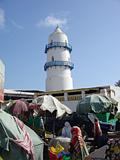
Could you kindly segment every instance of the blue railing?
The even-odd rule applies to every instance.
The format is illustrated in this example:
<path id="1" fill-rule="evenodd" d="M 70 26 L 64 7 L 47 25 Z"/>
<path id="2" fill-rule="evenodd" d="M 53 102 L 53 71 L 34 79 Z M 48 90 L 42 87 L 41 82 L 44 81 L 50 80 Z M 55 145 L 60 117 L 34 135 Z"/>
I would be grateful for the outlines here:
<path id="1" fill-rule="evenodd" d="M 45 53 L 47 53 L 48 50 L 55 47 L 64 47 L 64 48 L 69 50 L 70 53 L 72 51 L 72 47 L 69 43 L 59 42 L 53 42 L 51 43 L 46 45 L 45 49 Z"/>
<path id="2" fill-rule="evenodd" d="M 47 62 L 44 66 L 44 70 L 46 71 L 49 67 L 58 66 L 63 66 L 68 67 L 72 70 L 74 68 L 74 64 L 72 62 L 66 61 L 50 61 L 52 62 Z"/>

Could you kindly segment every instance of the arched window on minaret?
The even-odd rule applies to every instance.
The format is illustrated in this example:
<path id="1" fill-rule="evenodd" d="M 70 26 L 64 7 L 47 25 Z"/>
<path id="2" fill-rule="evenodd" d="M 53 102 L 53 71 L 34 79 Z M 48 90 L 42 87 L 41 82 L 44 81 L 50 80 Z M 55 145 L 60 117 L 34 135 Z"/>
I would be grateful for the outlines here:
<path id="1" fill-rule="evenodd" d="M 51 45 L 53 42 L 53 40 L 51 40 Z"/>
<path id="2" fill-rule="evenodd" d="M 52 55 L 52 61 L 54 61 L 54 57 Z"/>

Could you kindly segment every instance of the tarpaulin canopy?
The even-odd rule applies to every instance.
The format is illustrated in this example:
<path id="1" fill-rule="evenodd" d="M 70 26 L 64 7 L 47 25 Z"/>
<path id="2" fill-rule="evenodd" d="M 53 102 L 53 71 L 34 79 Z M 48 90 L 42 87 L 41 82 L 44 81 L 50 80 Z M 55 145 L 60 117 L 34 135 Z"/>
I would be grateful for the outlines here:
<path id="1" fill-rule="evenodd" d="M 6 105 L 2 107 L 3 109 L 4 110 L 9 113 L 18 117 L 20 115 L 23 113 L 28 111 L 28 103 L 27 105 L 28 101 L 27 103 L 24 99 L 21 99 L 17 100 L 9 100 L 8 104 L 7 102 Z"/>
<path id="2" fill-rule="evenodd" d="M 72 113 L 71 109 L 70 109 L 59 101 L 59 100 L 54 97 L 50 95 L 43 95 L 45 96 L 40 96 L 34 99 L 32 103 L 39 105 L 40 105 L 40 109 L 44 111 L 50 111 L 48 112 L 53 113 L 55 110 L 56 112 L 56 118 L 63 116 L 65 113 L 71 114 Z"/>
<path id="3" fill-rule="evenodd" d="M 108 112 L 112 108 L 118 104 L 117 101 L 111 98 L 104 96 L 96 94 L 92 94 L 94 95 L 90 95 L 83 98 L 83 99 L 79 101 L 76 108 L 76 112 L 79 113 L 90 113 L 88 112 L 101 113 Z"/>
<path id="4" fill-rule="evenodd" d="M 44 143 L 40 138 L 33 130 L 26 126 L 25 126 L 19 119 L 17 124 L 17 122 L 15 117 L 12 116 L 4 111 L 0 110 L 0 155 L 3 159 L 8 160 L 27 160 L 29 159 L 27 151 L 28 150 L 27 147 L 30 147 L 31 144 L 33 144 L 33 151 L 35 160 L 43 160 L 43 149 Z M 31 143 L 25 144 L 22 143 L 24 143 L 24 139 L 26 135 L 28 135 L 27 138 L 28 138 L 27 141 Z M 18 123 L 21 123 L 25 127 L 25 131 L 24 132 L 18 124 Z M 27 146 L 26 148 L 25 150 L 25 146 Z M 20 146 L 21 143 L 22 145 Z M 29 138 L 30 136 L 30 140 Z"/>

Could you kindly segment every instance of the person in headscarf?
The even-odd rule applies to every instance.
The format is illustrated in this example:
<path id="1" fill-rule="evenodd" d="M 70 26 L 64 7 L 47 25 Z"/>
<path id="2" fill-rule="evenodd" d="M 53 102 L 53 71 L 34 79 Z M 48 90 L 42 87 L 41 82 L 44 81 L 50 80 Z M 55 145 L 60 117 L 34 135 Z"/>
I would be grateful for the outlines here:
<path id="1" fill-rule="evenodd" d="M 62 130 L 62 137 L 66 137 L 71 138 L 72 136 L 71 131 L 71 127 L 70 123 L 66 121 Z"/>
<path id="2" fill-rule="evenodd" d="M 82 133 L 80 128 L 76 126 L 73 126 L 71 130 L 72 136 L 72 137 L 71 141 L 70 146 L 71 160 L 84 160 L 88 158 L 89 157 L 89 153 L 84 140 L 83 141 Z"/>
<path id="3" fill-rule="evenodd" d="M 94 123 L 94 146 L 97 146 L 98 147 L 101 140 L 102 134 L 102 132 L 99 121 L 97 118 L 95 118 Z"/>

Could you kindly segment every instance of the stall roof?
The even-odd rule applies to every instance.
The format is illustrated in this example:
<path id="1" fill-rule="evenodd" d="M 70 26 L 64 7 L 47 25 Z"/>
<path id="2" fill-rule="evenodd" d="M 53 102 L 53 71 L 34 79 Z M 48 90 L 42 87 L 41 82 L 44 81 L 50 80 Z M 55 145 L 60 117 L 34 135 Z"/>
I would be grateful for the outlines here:
<path id="1" fill-rule="evenodd" d="M 34 91 L 33 93 L 31 92 L 29 92 L 17 91 L 9 89 L 4 89 L 4 94 L 17 94 L 30 95 L 34 95 Z"/>

